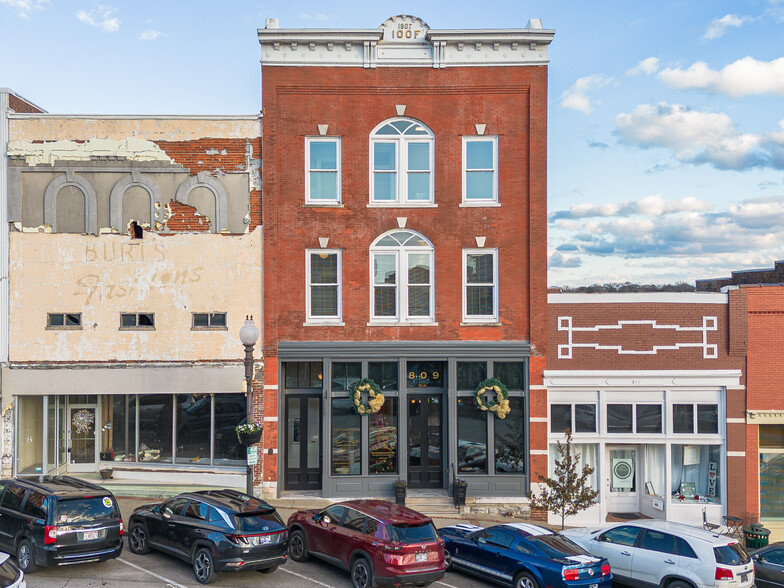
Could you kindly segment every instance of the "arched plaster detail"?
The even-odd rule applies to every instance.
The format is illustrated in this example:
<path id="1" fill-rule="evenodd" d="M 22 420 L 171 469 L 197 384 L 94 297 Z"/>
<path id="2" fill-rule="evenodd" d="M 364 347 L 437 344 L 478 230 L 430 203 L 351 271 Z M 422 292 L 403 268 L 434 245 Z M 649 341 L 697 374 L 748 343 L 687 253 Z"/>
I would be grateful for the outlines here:
<path id="1" fill-rule="evenodd" d="M 184 204 L 188 204 L 188 198 L 191 191 L 198 187 L 203 187 L 208 189 L 213 193 L 216 203 L 216 218 L 212 219 L 212 226 L 215 227 L 215 232 L 219 233 L 228 228 L 227 218 L 228 212 L 227 194 L 220 182 L 206 172 L 200 172 L 195 176 L 191 176 L 180 184 L 175 195 L 175 200 Z"/>
<path id="2" fill-rule="evenodd" d="M 59 191 L 63 188 L 69 186 L 73 186 L 79 189 L 83 193 L 85 201 L 85 232 L 89 234 L 97 234 L 98 230 L 97 225 L 97 200 L 95 191 L 92 185 L 88 181 L 72 172 L 66 172 L 66 174 L 53 179 L 46 188 L 44 196 L 44 223 L 49 224 L 52 228 L 52 232 L 57 232 L 56 220 L 57 214 L 56 201 Z"/>
<path id="3" fill-rule="evenodd" d="M 111 226 L 123 233 L 126 227 L 122 227 L 122 205 L 124 193 L 131 187 L 139 187 L 145 190 L 148 194 L 150 198 L 149 209 L 150 207 L 150 224 L 151 228 L 155 228 L 156 218 L 156 211 L 154 203 L 162 201 L 162 196 L 159 188 L 155 182 L 135 172 L 119 180 L 112 189 L 110 196 L 110 220 Z"/>

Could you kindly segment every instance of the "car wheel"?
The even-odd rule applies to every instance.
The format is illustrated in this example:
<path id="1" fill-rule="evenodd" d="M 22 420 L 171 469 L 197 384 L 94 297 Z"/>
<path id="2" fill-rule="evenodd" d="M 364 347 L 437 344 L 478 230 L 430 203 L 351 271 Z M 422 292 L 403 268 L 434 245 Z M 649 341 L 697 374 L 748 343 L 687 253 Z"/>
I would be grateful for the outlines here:
<path id="1" fill-rule="evenodd" d="M 515 588 L 539 588 L 539 585 L 536 579 L 530 574 L 526 572 L 522 572 L 515 577 L 514 584 Z"/>
<path id="2" fill-rule="evenodd" d="M 683 581 L 679 580 L 675 580 L 667 584 L 667 588 L 691 588 L 693 587 L 689 584 Z"/>
<path id="3" fill-rule="evenodd" d="M 351 578 L 353 588 L 371 588 L 373 585 L 373 580 L 372 573 L 369 562 L 363 557 L 358 557 L 353 562 L 351 566 Z"/>
<path id="4" fill-rule="evenodd" d="M 445 570 L 450 570 L 452 566 L 452 557 L 448 550 L 444 549 L 444 559 L 446 566 Z"/>
<path id="5" fill-rule="evenodd" d="M 149 552 L 150 550 L 145 526 L 139 523 L 136 523 L 131 527 L 128 539 L 130 549 L 132 553 L 141 555 Z"/>
<path id="6" fill-rule="evenodd" d="M 271 573 L 277 570 L 279 565 L 275 565 L 270 567 L 257 570 L 261 573 Z"/>
<path id="7" fill-rule="evenodd" d="M 208 584 L 215 580 L 217 575 L 215 571 L 213 558 L 211 550 L 207 548 L 201 548 L 196 553 L 193 559 L 192 565 L 195 577 L 202 584 Z"/>
<path id="8" fill-rule="evenodd" d="M 34 563 L 33 548 L 31 542 L 27 539 L 23 539 L 18 543 L 16 554 L 18 567 L 26 574 L 31 574 L 38 570 L 38 566 Z"/>
<path id="9" fill-rule="evenodd" d="M 300 530 L 296 530 L 290 535 L 288 548 L 291 559 L 297 562 L 304 562 L 308 560 L 309 556 L 306 545 L 306 538 L 304 532 Z"/>

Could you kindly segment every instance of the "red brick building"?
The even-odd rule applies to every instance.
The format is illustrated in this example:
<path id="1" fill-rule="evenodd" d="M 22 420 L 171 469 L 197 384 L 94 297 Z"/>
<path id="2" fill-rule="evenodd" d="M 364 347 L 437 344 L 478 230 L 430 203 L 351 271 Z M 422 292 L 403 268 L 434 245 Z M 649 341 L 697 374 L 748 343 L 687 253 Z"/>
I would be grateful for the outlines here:
<path id="1" fill-rule="evenodd" d="M 471 496 L 524 496 L 531 473 L 545 465 L 538 455 L 529 459 L 529 417 L 545 418 L 540 394 L 546 337 L 546 195 L 547 49 L 554 33 L 532 19 L 525 29 L 481 30 L 435 30 L 416 17 L 396 15 L 374 30 L 286 30 L 272 20 L 259 33 L 262 54 L 264 283 L 264 389 L 265 451 L 262 476 L 269 491 L 319 490 L 324 496 L 392 495 L 392 481 L 402 478 L 412 487 L 449 490 L 454 477 L 467 479 Z M 511 413 L 503 420 L 477 408 L 472 397 L 478 382 L 497 376 L 509 389 Z M 377 382 L 386 400 L 379 412 L 364 417 L 354 411 L 354 385 L 363 377 Z"/>
<path id="2" fill-rule="evenodd" d="M 597 505 L 573 518 L 570 524 L 596 524 L 615 516 L 632 517 L 641 515 L 702 525 L 704 511 L 709 522 L 722 524 L 724 515 L 746 517 L 748 508 L 747 492 L 748 454 L 745 435 L 746 392 L 743 371 L 746 359 L 736 341 L 736 305 L 726 293 L 659 294 L 549 294 L 549 349 L 544 381 L 547 389 L 548 441 L 551 468 L 557 440 L 562 440 L 565 427 L 573 431 L 575 448 L 595 470 L 591 483 L 600 493 Z"/>

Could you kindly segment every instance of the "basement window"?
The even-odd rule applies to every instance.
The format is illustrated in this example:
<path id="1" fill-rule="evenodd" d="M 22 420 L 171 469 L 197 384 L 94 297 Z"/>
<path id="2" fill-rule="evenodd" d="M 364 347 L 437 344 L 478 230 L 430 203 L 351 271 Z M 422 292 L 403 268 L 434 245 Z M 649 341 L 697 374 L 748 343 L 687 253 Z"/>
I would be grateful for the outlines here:
<path id="1" fill-rule="evenodd" d="M 121 319 L 120 330 L 150 330 L 154 329 L 154 313 L 121 313 Z"/>
<path id="2" fill-rule="evenodd" d="M 227 322 L 226 317 L 227 313 L 223 312 L 217 312 L 215 313 L 192 313 L 192 330 L 227 330 Z"/>
<path id="3" fill-rule="evenodd" d="M 81 317 L 81 313 L 47 313 L 47 329 L 82 329 Z"/>

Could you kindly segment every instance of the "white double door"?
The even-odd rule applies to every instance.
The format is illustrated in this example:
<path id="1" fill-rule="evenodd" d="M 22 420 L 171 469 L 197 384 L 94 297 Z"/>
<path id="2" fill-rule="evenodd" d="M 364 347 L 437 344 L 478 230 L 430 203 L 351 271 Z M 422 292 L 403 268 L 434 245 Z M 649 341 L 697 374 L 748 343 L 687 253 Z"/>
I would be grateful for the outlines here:
<path id="1" fill-rule="evenodd" d="M 638 512 L 640 508 L 640 483 L 641 477 L 640 466 L 641 446 L 633 445 L 607 445 L 605 452 L 605 482 L 607 513 L 629 513 Z"/>

